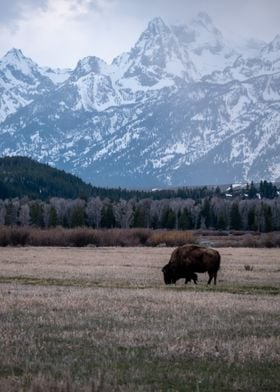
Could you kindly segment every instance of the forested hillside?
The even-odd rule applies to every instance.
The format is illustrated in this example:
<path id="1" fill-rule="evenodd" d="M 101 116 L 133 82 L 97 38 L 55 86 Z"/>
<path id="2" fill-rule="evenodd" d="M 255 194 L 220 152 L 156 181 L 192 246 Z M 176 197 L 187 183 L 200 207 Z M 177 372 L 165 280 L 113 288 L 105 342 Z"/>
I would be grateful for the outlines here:
<path id="1" fill-rule="evenodd" d="M 169 199 L 179 197 L 184 199 L 189 198 L 197 200 L 207 196 L 211 196 L 215 191 L 214 189 L 203 187 L 186 188 L 154 190 L 130 190 L 118 188 L 107 188 L 97 187 L 85 183 L 78 177 L 45 164 L 40 163 L 30 158 L 26 157 L 15 156 L 0 158 L 0 199 L 19 197 L 19 198 L 26 197 L 33 199 L 47 200 L 52 197 L 59 197 L 67 199 L 85 198 L 92 197 L 109 198 L 115 202 L 121 199 L 128 200 L 134 198 L 141 199 L 145 198 L 158 199 Z"/>
<path id="2" fill-rule="evenodd" d="M 93 194 L 93 188 L 77 177 L 60 170 L 53 168 L 48 165 L 39 163 L 27 157 L 6 157 L 0 159 L 0 198 L 2 199 L 16 197 L 22 197 L 26 196 L 30 198 L 38 198 L 42 200 L 45 200 L 52 196 L 67 198 L 87 197 Z"/>
<path id="3" fill-rule="evenodd" d="M 275 185 L 270 182 L 264 181 L 257 185 L 253 183 L 249 184 L 219 187 L 183 188 L 150 191 L 100 188 L 85 183 L 77 177 L 46 165 L 38 163 L 28 158 L 20 157 L 0 158 L 0 225 L 17 226 L 35 226 L 43 228 L 62 226 L 67 228 L 82 227 L 107 228 L 139 228 L 193 230 L 193 229 L 244 230 L 269 232 L 280 229 L 280 204 L 279 191 Z"/>

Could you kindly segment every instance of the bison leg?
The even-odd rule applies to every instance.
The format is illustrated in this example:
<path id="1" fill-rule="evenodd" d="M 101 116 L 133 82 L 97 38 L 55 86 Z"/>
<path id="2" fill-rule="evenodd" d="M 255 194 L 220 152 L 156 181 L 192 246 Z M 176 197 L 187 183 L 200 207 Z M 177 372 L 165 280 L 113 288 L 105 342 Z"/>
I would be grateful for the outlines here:
<path id="1" fill-rule="evenodd" d="M 194 284 L 198 284 L 197 283 L 198 278 L 196 273 L 192 273 L 191 275 L 186 276 L 185 280 L 185 284 L 186 284 L 192 280 L 193 280 Z"/>
<path id="2" fill-rule="evenodd" d="M 197 274 L 193 273 L 192 279 L 193 279 L 194 284 L 197 284 L 198 277 Z"/>
<path id="3" fill-rule="evenodd" d="M 211 270 L 211 272 L 209 271 L 208 273 L 209 277 L 208 284 L 210 285 L 213 278 L 214 274 Z"/>
<path id="4" fill-rule="evenodd" d="M 214 272 L 214 285 L 216 285 L 217 276 L 217 272 Z"/>

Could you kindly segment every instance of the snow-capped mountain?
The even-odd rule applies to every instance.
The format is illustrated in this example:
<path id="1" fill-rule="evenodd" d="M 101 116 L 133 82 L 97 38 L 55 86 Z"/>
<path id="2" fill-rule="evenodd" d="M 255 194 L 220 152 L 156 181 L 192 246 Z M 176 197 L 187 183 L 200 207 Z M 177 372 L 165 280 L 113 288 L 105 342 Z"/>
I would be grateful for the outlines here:
<path id="1" fill-rule="evenodd" d="M 4 121 L 7 116 L 18 111 L 16 110 L 27 105 L 34 101 L 37 97 L 47 93 L 54 88 L 55 85 L 66 80 L 69 76 L 71 70 L 53 70 L 50 68 L 41 68 L 29 58 L 25 57 L 20 49 L 10 49 L 0 61 L 0 122 Z"/>
<path id="2" fill-rule="evenodd" d="M 206 81 L 221 83 L 225 83 L 234 80 L 238 80 L 243 81 L 253 77 L 280 72 L 280 35 L 277 35 L 270 43 L 265 45 L 261 45 L 258 52 L 255 57 L 240 55 L 231 65 L 226 67 L 222 71 L 216 70 L 211 75 L 207 75 L 202 78 Z M 250 50 L 249 53 L 251 55 Z"/>
<path id="3" fill-rule="evenodd" d="M 188 81 L 193 79 L 196 74 L 196 70 L 189 57 L 188 52 L 183 49 L 172 28 L 167 26 L 161 18 L 155 18 L 149 23 L 147 28 L 142 34 L 136 44 L 130 52 L 119 59 L 118 65 L 125 71 L 120 80 L 120 83 L 125 86 L 133 80 L 136 85 L 146 87 L 155 86 L 165 80 L 169 86 L 174 84 L 174 77 L 178 77 Z"/>
<path id="4" fill-rule="evenodd" d="M 229 45 L 221 32 L 214 26 L 210 17 L 205 13 L 202 12 L 198 14 L 197 18 L 192 21 L 189 26 L 173 26 L 173 30 L 178 40 L 180 47 L 184 49 L 185 52 L 189 53 L 190 58 L 195 67 L 197 73 L 197 77 L 200 78 L 204 75 L 219 70 L 223 70 L 226 66 L 231 65 L 238 56 L 238 52 L 231 47 Z"/>
<path id="5" fill-rule="evenodd" d="M 237 45 L 230 44 L 205 13 L 201 13 L 187 26 L 169 26 L 160 18 L 153 19 L 130 51 L 121 55 L 108 64 L 101 59 L 91 56 L 81 59 L 74 70 L 53 70 L 40 67 L 17 50 L 9 51 L 0 62 L 0 147 L 1 155 L 26 155 L 72 172 L 97 185 L 134 187 L 195 184 L 214 184 L 265 179 L 280 180 L 280 35 L 267 44 L 254 40 L 248 40 Z"/>
<path id="6" fill-rule="evenodd" d="M 69 68 L 67 69 L 63 69 L 59 68 L 53 69 L 49 67 L 40 67 L 40 73 L 50 79 L 55 85 L 63 83 L 63 82 L 69 78 L 72 72 L 73 71 Z"/>

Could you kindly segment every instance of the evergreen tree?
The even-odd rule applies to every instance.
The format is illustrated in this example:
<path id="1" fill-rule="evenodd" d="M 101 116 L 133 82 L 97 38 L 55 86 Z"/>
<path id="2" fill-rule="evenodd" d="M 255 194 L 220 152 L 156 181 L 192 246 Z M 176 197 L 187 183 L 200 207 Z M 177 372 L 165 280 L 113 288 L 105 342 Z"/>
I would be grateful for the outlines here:
<path id="1" fill-rule="evenodd" d="M 132 227 L 146 227 L 145 211 L 140 207 L 137 207 L 134 212 L 133 216 L 133 220 Z"/>
<path id="2" fill-rule="evenodd" d="M 217 226 L 216 226 L 218 230 L 226 230 L 227 226 L 226 220 L 224 216 L 224 214 L 223 216 L 222 214 L 218 216 L 217 222 Z"/>
<path id="3" fill-rule="evenodd" d="M 81 227 L 85 226 L 85 212 L 84 208 L 80 206 L 77 206 L 72 209 L 71 214 L 70 226 L 73 227 Z"/>
<path id="4" fill-rule="evenodd" d="M 40 227 L 44 227 L 44 211 L 43 206 L 41 203 L 37 202 L 33 203 L 32 203 L 30 207 L 30 216 L 31 224 Z"/>
<path id="5" fill-rule="evenodd" d="M 176 224 L 176 215 L 174 211 L 170 208 L 169 207 L 165 209 L 164 208 L 161 219 L 161 227 L 163 228 L 170 229 L 174 229 Z"/>
<path id="6" fill-rule="evenodd" d="M 151 221 L 150 225 L 152 229 L 156 229 L 160 228 L 160 223 L 159 218 L 157 214 L 154 214 L 151 219 Z"/>
<path id="7" fill-rule="evenodd" d="M 240 230 L 242 227 L 242 219 L 240 214 L 239 209 L 238 203 L 234 202 L 231 207 L 230 214 L 230 228 L 234 230 Z"/>
<path id="8" fill-rule="evenodd" d="M 253 182 L 254 181 L 252 181 L 249 187 L 248 192 L 248 197 L 251 199 L 256 198 L 257 192 L 257 190 Z"/>
<path id="9" fill-rule="evenodd" d="M 205 198 L 204 201 L 201 212 L 201 215 L 204 219 L 204 221 L 206 228 L 209 228 L 211 221 L 211 213 L 210 202 L 209 198 Z"/>
<path id="10" fill-rule="evenodd" d="M 192 218 L 187 208 L 183 208 L 185 209 L 181 212 L 181 210 L 178 217 L 178 228 L 181 230 L 189 230 L 193 228 L 193 225 Z"/>
<path id="11" fill-rule="evenodd" d="M 104 205 L 101 211 L 101 219 L 100 226 L 103 228 L 111 228 L 115 227 L 116 222 L 115 221 L 112 204 Z"/>
<path id="12" fill-rule="evenodd" d="M 249 209 L 248 214 L 248 226 L 249 230 L 255 230 L 257 229 L 256 224 L 256 214 L 255 207 L 253 207 Z"/>
<path id="13" fill-rule="evenodd" d="M 271 207 L 265 204 L 263 206 L 264 227 L 264 231 L 267 232 L 271 232 L 273 228 L 272 219 L 272 212 Z"/>
<path id="14" fill-rule="evenodd" d="M 49 211 L 49 226 L 52 227 L 56 227 L 58 224 L 58 217 L 56 209 L 52 206 Z"/>
<path id="15" fill-rule="evenodd" d="M 217 186 L 214 192 L 215 196 L 220 197 L 222 194 L 221 190 L 219 186 Z"/>

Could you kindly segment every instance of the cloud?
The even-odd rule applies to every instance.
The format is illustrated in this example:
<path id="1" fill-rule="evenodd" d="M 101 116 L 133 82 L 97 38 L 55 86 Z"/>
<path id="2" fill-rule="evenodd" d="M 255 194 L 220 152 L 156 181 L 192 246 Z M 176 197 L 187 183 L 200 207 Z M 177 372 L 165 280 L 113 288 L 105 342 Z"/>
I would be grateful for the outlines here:
<path id="1" fill-rule="evenodd" d="M 14 28 L 15 26 L 21 19 L 28 18 L 28 14 L 33 10 L 47 10 L 48 0 L 0 0 L 0 24 L 6 26 L 10 28 Z"/>
<path id="2" fill-rule="evenodd" d="M 26 55 L 32 58 L 40 64 L 54 66 L 69 66 L 74 67 L 80 58 L 90 55 L 96 55 L 109 62 L 118 55 L 132 47 L 149 22 L 153 17 L 160 16 L 169 24 L 180 22 L 187 23 L 200 11 L 206 11 L 210 16 L 217 27 L 223 32 L 227 29 L 231 30 L 234 37 L 237 33 L 244 36 L 263 39 L 269 42 L 279 31 L 280 0 L 274 0 L 132 0 L 0 0 L 0 56 L 12 47 L 21 48 Z"/>

